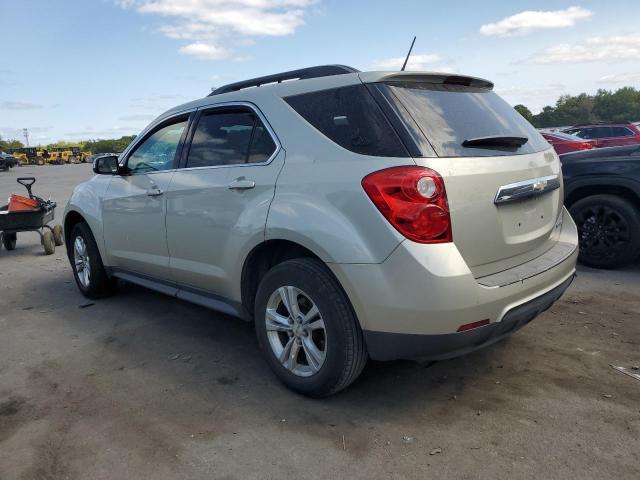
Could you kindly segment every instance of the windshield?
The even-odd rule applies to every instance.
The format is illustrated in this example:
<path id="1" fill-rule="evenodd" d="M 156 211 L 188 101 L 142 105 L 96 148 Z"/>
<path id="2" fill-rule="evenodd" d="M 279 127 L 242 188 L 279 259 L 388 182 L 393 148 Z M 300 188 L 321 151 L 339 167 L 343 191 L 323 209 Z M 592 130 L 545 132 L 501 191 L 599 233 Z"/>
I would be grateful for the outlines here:
<path id="1" fill-rule="evenodd" d="M 405 83 L 390 82 L 382 86 L 383 91 L 408 125 L 414 124 L 429 142 L 439 157 L 461 157 L 527 154 L 550 149 L 549 145 L 535 128 L 512 107 L 491 90 L 464 86 L 409 82 Z M 501 137 L 524 137 L 527 141 L 519 146 L 509 145 L 505 142 L 501 142 Z M 483 142 L 467 142 L 475 139 L 484 139 Z M 462 145 L 466 141 L 468 146 Z"/>

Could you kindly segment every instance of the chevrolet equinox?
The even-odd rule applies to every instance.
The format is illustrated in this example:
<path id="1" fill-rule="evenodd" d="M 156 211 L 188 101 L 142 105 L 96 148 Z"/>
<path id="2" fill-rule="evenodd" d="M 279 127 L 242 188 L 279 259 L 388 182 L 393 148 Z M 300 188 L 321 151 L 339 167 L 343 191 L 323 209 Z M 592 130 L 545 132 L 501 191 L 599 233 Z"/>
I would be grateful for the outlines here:
<path id="1" fill-rule="evenodd" d="M 420 72 L 363 72 L 341 65 L 328 65 L 267 76 L 219 87 L 206 97 L 168 110 L 150 124 L 119 157 L 103 156 L 94 160 L 94 178 L 76 187 L 65 211 L 64 228 L 68 254 L 78 288 L 91 299 L 113 292 L 117 278 L 254 322 L 259 345 L 270 368 L 289 388 L 310 396 L 327 396 L 345 388 L 357 378 L 368 359 L 381 360 L 416 358 L 442 361 L 494 343 L 520 329 L 559 298 L 574 278 L 578 239 L 574 223 L 563 206 L 563 188 L 559 157 L 538 132 L 493 91 L 492 82 L 467 76 Z"/>

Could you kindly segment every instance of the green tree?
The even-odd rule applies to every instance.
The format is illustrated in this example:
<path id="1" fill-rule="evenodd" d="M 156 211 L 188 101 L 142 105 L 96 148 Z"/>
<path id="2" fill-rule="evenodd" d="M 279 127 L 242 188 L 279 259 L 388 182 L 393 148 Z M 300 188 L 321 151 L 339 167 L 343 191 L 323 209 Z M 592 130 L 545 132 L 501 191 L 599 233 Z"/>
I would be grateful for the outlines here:
<path id="1" fill-rule="evenodd" d="M 520 104 L 519 104 L 514 107 L 516 111 L 522 115 L 527 121 L 532 122 L 533 119 L 533 115 L 529 108 L 524 105 Z"/>
<path id="2" fill-rule="evenodd" d="M 0 135 L 0 151 L 3 151 L 10 148 L 23 148 L 24 146 L 22 142 L 18 140 L 13 139 L 11 140 L 4 140 Z"/>
<path id="3" fill-rule="evenodd" d="M 614 92 L 601 89 L 594 95 L 583 93 L 575 96 L 564 95 L 559 98 L 554 106 L 545 106 L 540 113 L 533 115 L 530 121 L 538 128 L 567 126 L 582 123 L 590 123 L 600 121 L 608 121 L 619 122 L 640 120 L 640 90 L 630 87 L 623 87 Z"/>
<path id="4" fill-rule="evenodd" d="M 118 139 L 103 139 L 89 140 L 84 142 L 83 151 L 90 151 L 93 153 L 117 153 L 121 152 L 136 138 L 135 134 L 130 136 L 124 136 Z"/>

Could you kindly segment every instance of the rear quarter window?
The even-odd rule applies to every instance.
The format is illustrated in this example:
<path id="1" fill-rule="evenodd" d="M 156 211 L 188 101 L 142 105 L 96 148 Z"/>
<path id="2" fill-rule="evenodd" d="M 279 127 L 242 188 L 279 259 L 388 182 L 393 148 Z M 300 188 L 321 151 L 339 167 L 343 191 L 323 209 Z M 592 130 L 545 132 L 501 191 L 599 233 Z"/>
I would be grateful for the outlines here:
<path id="1" fill-rule="evenodd" d="M 284 99 L 292 108 L 308 122 L 325 136 L 335 143 L 346 149 L 359 154 L 373 156 L 396 157 L 407 157 L 408 154 L 398 136 L 389 123 L 378 105 L 364 85 L 356 85 L 307 93 L 288 97 Z"/>

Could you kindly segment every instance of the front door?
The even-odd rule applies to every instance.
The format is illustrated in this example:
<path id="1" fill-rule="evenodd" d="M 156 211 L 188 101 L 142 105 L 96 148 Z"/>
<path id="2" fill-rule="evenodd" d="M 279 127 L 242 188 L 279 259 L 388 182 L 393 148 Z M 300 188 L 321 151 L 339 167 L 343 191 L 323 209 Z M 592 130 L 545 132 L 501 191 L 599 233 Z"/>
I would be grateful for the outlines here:
<path id="1" fill-rule="evenodd" d="M 237 300 L 240 283 L 239 279 L 242 263 L 239 259 L 244 258 L 249 247 L 263 241 L 268 209 L 274 194 L 276 179 L 284 161 L 284 151 L 279 148 L 277 141 L 258 112 L 246 107 L 227 107 L 201 111 L 188 151 L 183 156 L 184 167 L 176 171 L 168 193 L 167 220 L 167 231 L 171 276 L 178 283 Z"/>
<path id="2" fill-rule="evenodd" d="M 166 194 L 174 173 L 182 139 L 186 131 L 188 118 L 182 116 L 164 123 L 152 131 L 127 155 L 125 174 L 116 176 L 111 180 L 103 202 L 104 239 L 109 265 L 128 271 L 161 279 L 168 279 L 168 253 L 165 224 L 166 210 Z"/>

